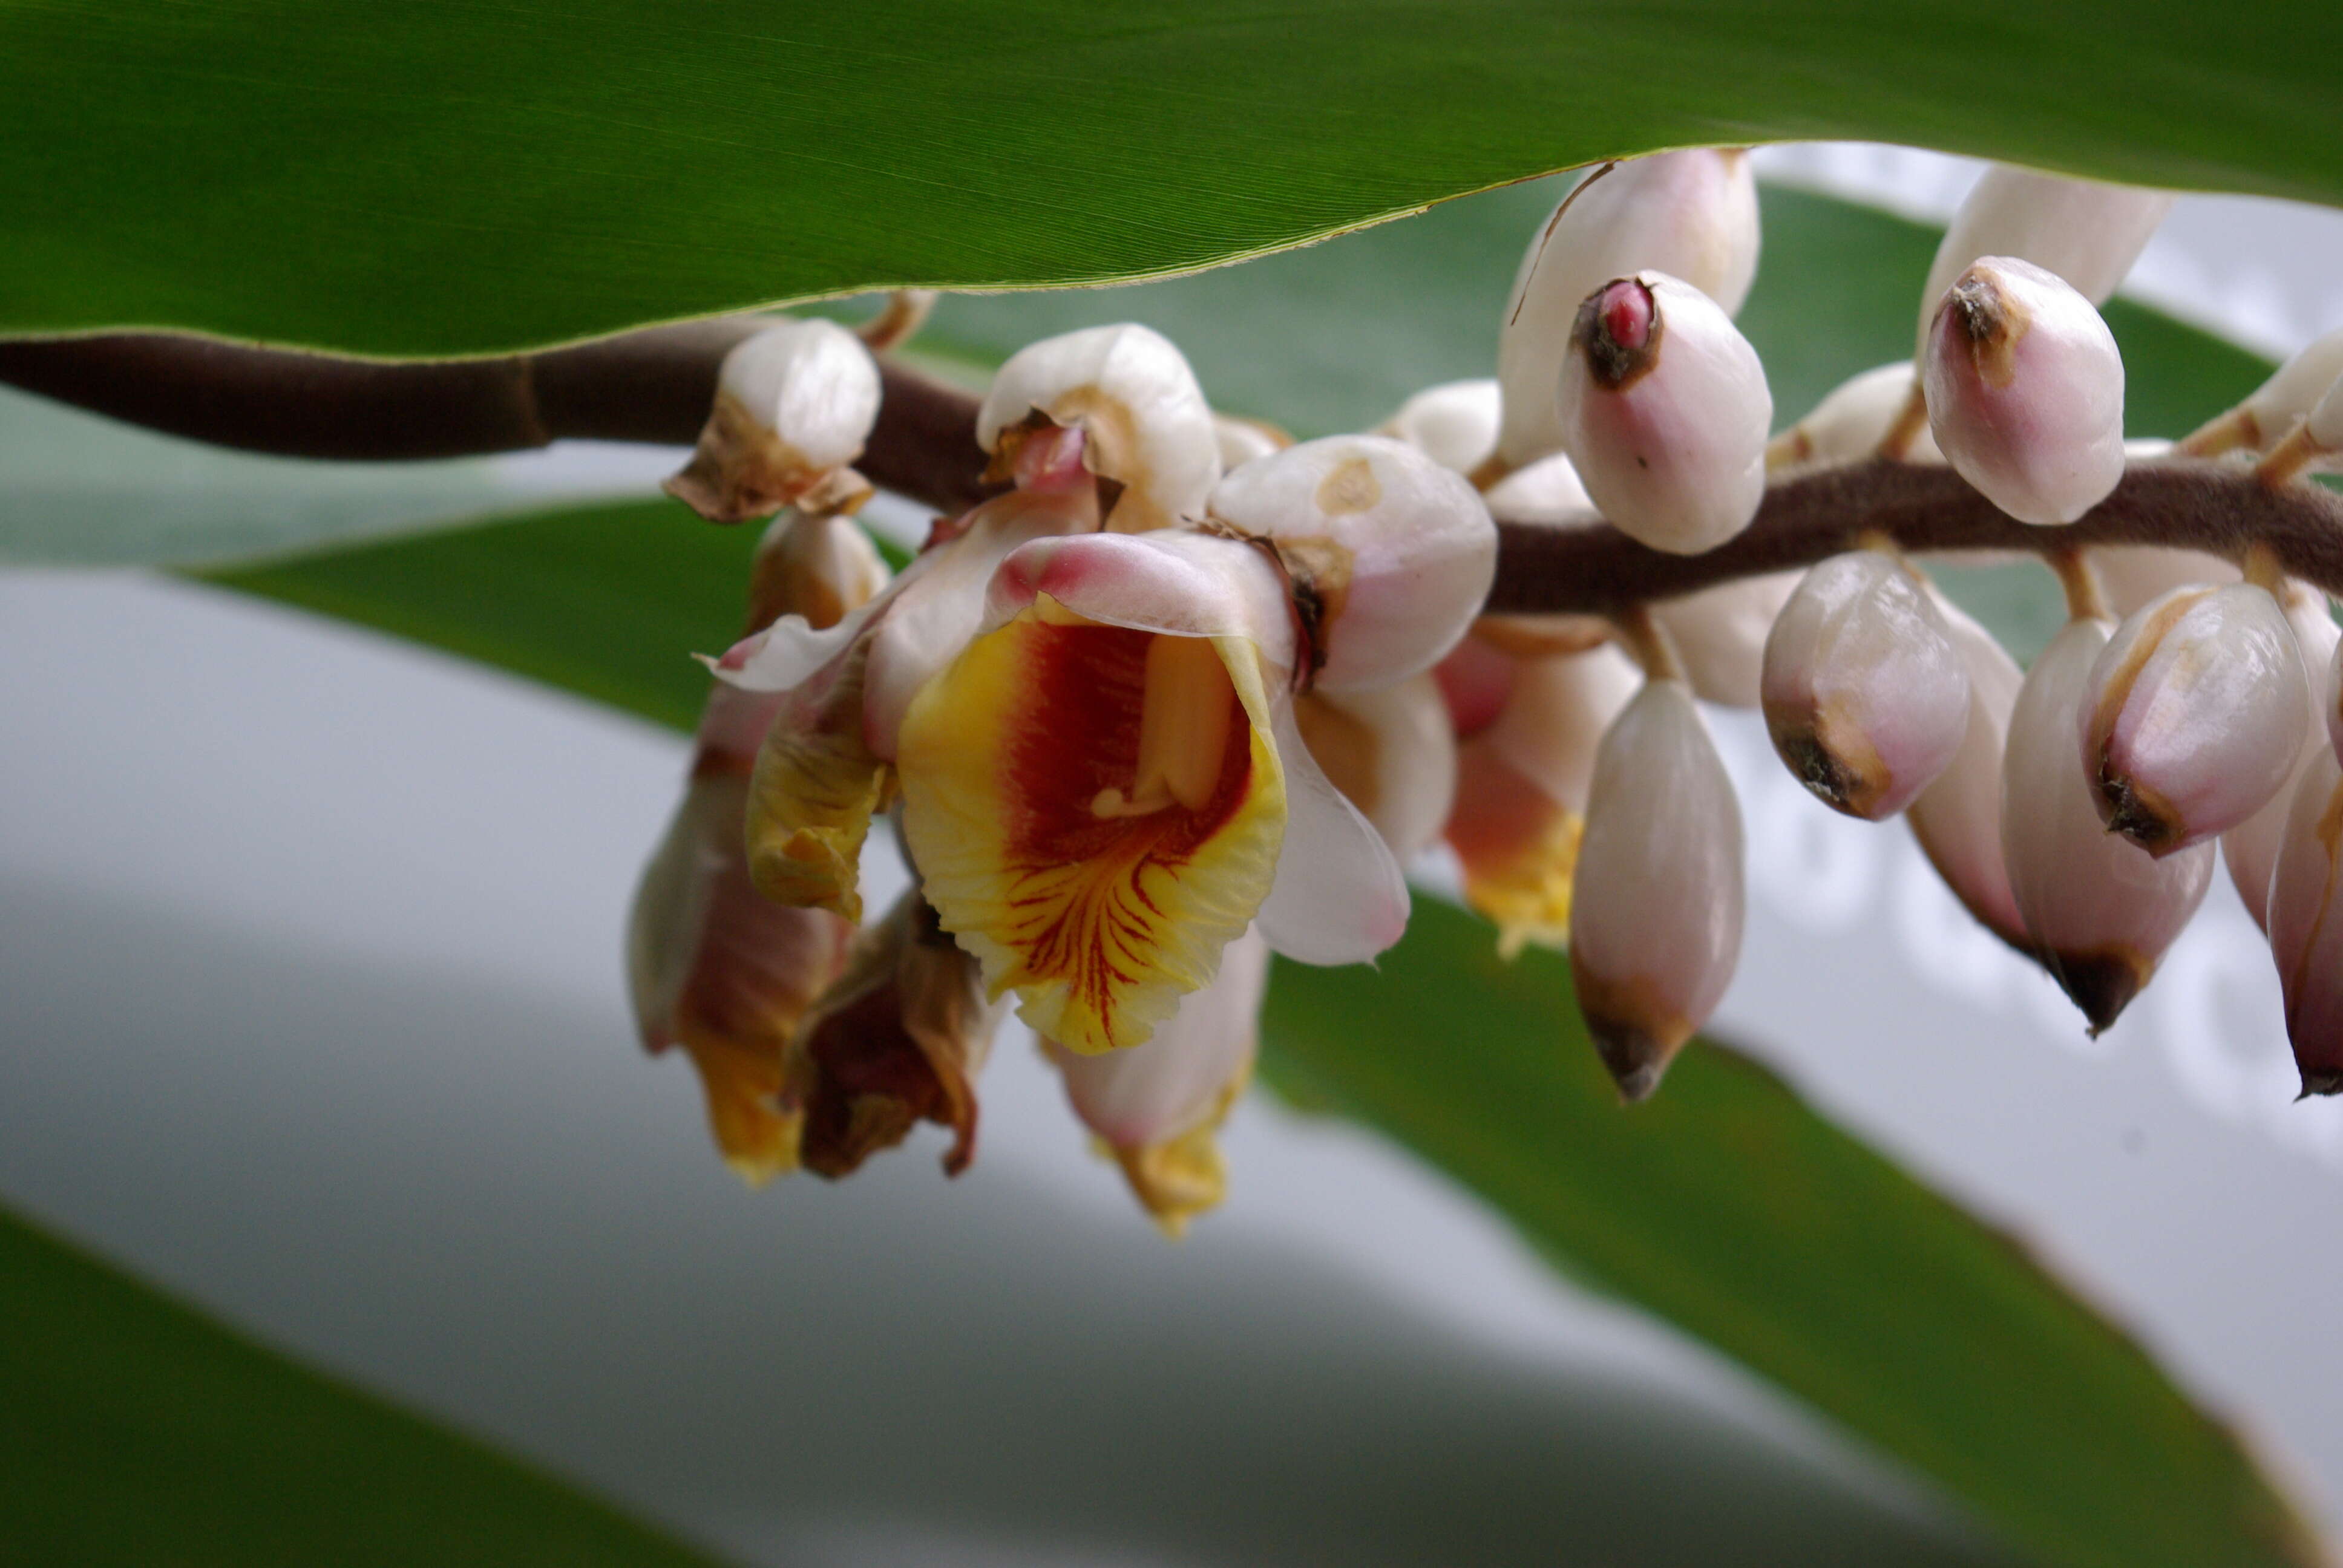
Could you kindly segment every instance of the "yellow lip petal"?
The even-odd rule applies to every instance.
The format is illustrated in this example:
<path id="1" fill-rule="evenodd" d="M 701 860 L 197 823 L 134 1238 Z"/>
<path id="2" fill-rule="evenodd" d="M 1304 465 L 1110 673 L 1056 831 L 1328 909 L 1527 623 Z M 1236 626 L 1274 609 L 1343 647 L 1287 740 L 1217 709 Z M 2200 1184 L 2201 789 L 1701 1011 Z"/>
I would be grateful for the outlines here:
<path id="1" fill-rule="evenodd" d="M 1584 826 L 1583 815 L 1556 801 L 1505 763 L 1468 749 L 1463 759 L 1456 809 L 1446 833 L 1460 859 L 1467 903 L 1500 928 L 1500 955 L 1511 960 L 1530 943 L 1559 950 L 1567 948 L 1575 869 Z"/>
<path id="2" fill-rule="evenodd" d="M 909 846 L 944 926 L 980 960 L 992 995 L 1014 990 L 1026 1021 L 1074 1051 L 1095 1052 L 1139 1043 L 1216 971 L 1222 949 L 1242 931 L 1270 890 L 1285 820 L 1284 786 L 1254 648 L 1242 638 L 1211 638 L 1220 673 L 1198 668 L 1194 644 L 1153 654 L 1157 635 L 1086 621 L 1047 601 L 977 641 L 920 692 L 903 723 L 898 754 Z"/>

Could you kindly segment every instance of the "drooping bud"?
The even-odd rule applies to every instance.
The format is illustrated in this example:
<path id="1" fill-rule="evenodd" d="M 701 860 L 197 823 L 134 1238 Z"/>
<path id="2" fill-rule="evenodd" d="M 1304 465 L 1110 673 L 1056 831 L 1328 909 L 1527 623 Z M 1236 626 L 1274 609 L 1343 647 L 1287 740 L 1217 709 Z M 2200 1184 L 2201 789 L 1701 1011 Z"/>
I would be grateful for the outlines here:
<path id="1" fill-rule="evenodd" d="M 2044 525 L 2071 523 L 2103 500 L 2123 476 L 2124 369 L 2113 336 L 2090 303 L 2052 273 L 2021 260 L 1989 256 L 1962 273 L 1938 305 L 1926 345 L 1923 379 L 1930 426 L 1937 446 L 1956 470 L 2003 511 L 2023 522 Z"/>
<path id="2" fill-rule="evenodd" d="M 2343 635 L 2329 611 L 2326 594 L 2288 580 L 2281 585 L 2280 596 L 2306 675 L 2304 737 L 2290 774 L 2275 796 L 2245 822 L 2221 835 L 2221 854 L 2241 899 L 2256 922 L 2267 931 L 2273 872 L 2284 838 L 2291 801 L 2320 756 L 2330 750 L 2328 729 L 2319 722 L 2320 710 L 2332 703 L 2334 689 L 2328 665 Z"/>
<path id="3" fill-rule="evenodd" d="M 1587 297 L 1576 319 L 1556 401 L 1564 445 L 1593 501 L 1614 526 L 1655 549 L 1690 555 L 1712 548 L 1749 525 L 1764 496 L 1765 440 L 1773 410 L 1765 374 L 1755 350 L 1714 300 L 1673 276 L 1648 270 L 1604 284 Z"/>
<path id="4" fill-rule="evenodd" d="M 942 1161 L 947 1175 L 958 1175 L 973 1159 L 978 1115 L 974 1081 L 985 1060 L 1004 1007 L 987 1000 L 976 960 L 957 947 L 916 890 L 905 892 L 883 920 L 857 938 L 846 969 L 798 1029 L 787 1052 L 780 1101 L 799 1122 L 799 1156 L 804 1168 L 831 1180 L 850 1173 L 874 1152 L 898 1145 L 922 1119 L 949 1129 L 954 1139 Z"/>
<path id="5" fill-rule="evenodd" d="M 1462 638 L 1486 598 L 1495 570 L 1496 530 L 1479 495 L 1465 479 L 1403 443 L 1382 437 L 1346 435 L 1303 443 L 1228 475 L 1212 495 L 1211 516 L 1241 534 L 1271 541 L 1291 577 L 1295 601 L 1320 658 L 1316 683 L 1329 691 L 1381 687 L 1428 669 Z"/>
<path id="6" fill-rule="evenodd" d="M 1902 810 L 1950 763 L 1966 729 L 1970 700 L 1966 666 L 1925 588 L 1901 562 L 1884 551 L 1862 550 L 1827 559 L 1807 572 L 1775 625 L 1765 649 L 1763 709 L 1775 749 L 1791 770 L 1819 799 L 1847 815 L 1880 821 Z"/>
<path id="7" fill-rule="evenodd" d="M 2294 635 L 2273 597 L 2260 587 L 2244 584 L 2177 588 L 2126 618 L 2096 658 L 2077 719 L 2082 761 L 2092 783 L 2094 805 L 2106 826 L 2158 857 L 2198 844 L 2244 822 L 2269 802 L 2293 771 L 2306 734 L 2309 693 Z"/>
<path id="8" fill-rule="evenodd" d="M 1649 1097 L 1673 1058 L 1720 1000 L 1738 960 L 1745 910 L 1742 820 L 1729 779 L 1685 684 L 1673 679 L 1652 679 L 1614 722 L 1597 750 L 1570 916 L 1570 953 L 1579 1004 L 1605 1065 L 1628 1101 Z"/>
<path id="9" fill-rule="evenodd" d="M 1121 1169 L 1133 1192 L 1167 1232 L 1177 1236 L 1195 1215 L 1218 1205 L 1225 1191 L 1225 1168 L 1215 1139 L 1219 1128 L 1250 1078 L 1257 1044 L 1257 1016 L 1268 976 L 1270 949 L 1258 933 L 1248 932 L 1228 944 L 1212 982 L 1182 999 L 1179 1010 L 1141 1044 L 1101 1054 L 1074 1052 L 1046 1040 L 1043 1048 L 1062 1072 L 1075 1112 Z"/>
<path id="10" fill-rule="evenodd" d="M 2245 402 L 2205 425 L 2181 442 L 2181 449 L 2191 456 L 2212 457 L 2241 447 L 2258 452 L 2267 451 L 2286 437 L 2343 377 L 2343 327 L 2320 336 L 2291 357 Z"/>
<path id="11" fill-rule="evenodd" d="M 1327 778 L 1378 831 L 1397 859 L 1403 862 L 1431 845 L 1440 835 L 1454 800 L 1456 787 L 1456 740 L 1438 682 L 1427 672 L 1386 688 L 1340 693 L 1312 691 L 1295 699 L 1295 719 L 1305 743 Z"/>
<path id="12" fill-rule="evenodd" d="M 2288 1030 L 2306 1095 L 2331 1095 L 2343 1091 L 2343 769 L 2330 748 L 2317 747 L 2291 799 L 2269 890 L 2267 927 L 2285 999 Z"/>
<path id="13" fill-rule="evenodd" d="M 1859 374 L 1833 390 L 1807 415 L 1769 444 L 1766 461 L 1775 468 L 1859 461 L 1875 453 L 1914 396 L 1917 368 L 1912 361 L 1898 361 Z M 1923 429 L 1900 459 L 1915 463 L 1941 463 L 1943 459 L 1929 434 Z"/>
<path id="14" fill-rule="evenodd" d="M 1607 166 L 1576 186 L 1529 246 L 1506 307 L 1497 353 L 1503 413 L 1496 456 L 1506 468 L 1518 468 L 1562 447 L 1564 437 L 1554 389 L 1582 300 L 1606 280 L 1649 268 L 1684 279 L 1731 314 L 1738 310 L 1754 277 L 1760 242 L 1758 206 L 1750 160 L 1741 149 L 1688 149 Z"/>
<path id="15" fill-rule="evenodd" d="M 1444 383 L 1413 395 L 1377 432 L 1413 446 L 1438 463 L 1460 474 L 1472 475 L 1484 464 L 1494 450 L 1502 411 L 1500 383 L 1491 378 Z"/>
<path id="16" fill-rule="evenodd" d="M 1931 865 L 1974 919 L 2021 952 L 2032 952 L 2004 858 L 2001 824 L 2002 777 L 2009 719 L 2024 676 L 2009 655 L 1984 628 L 1931 588 L 1933 605 L 1963 660 L 1969 689 L 1969 710 L 1960 743 L 1949 763 L 1907 808 L 1906 819 Z"/>
<path id="17" fill-rule="evenodd" d="M 1270 456 L 1294 444 L 1292 437 L 1280 428 L 1266 422 L 1215 412 L 1212 419 L 1222 467 L 1224 473 L 1261 457 Z"/>
<path id="18" fill-rule="evenodd" d="M 2174 196 L 2167 192 L 2052 176 L 1998 164 L 1988 168 L 1961 205 L 1936 252 L 1922 297 L 1920 330 L 1924 345 L 1937 302 L 1946 289 L 1982 256 L 2017 257 L 2057 276 L 2094 307 L 2109 299 L 2169 210 Z"/>
<path id="19" fill-rule="evenodd" d="M 785 505 L 802 504 L 809 510 L 852 510 L 871 488 L 848 467 L 860 454 L 879 411 L 881 379 L 870 352 L 852 332 L 821 318 L 782 319 L 734 347 L 722 362 L 713 407 L 689 464 L 666 482 L 665 489 L 707 518 L 727 524 L 771 514 Z"/>
<path id="20" fill-rule="evenodd" d="M 1500 952 L 1510 958 L 1529 941 L 1560 949 L 1568 941 L 1575 873 L 1598 747 L 1606 729 L 1641 688 L 1640 672 L 1616 647 L 1600 646 L 1585 651 L 1520 661 L 1512 668 L 1498 714 L 1460 748 L 1455 803 L 1444 832 L 1461 862 L 1466 901 L 1500 928 Z"/>
<path id="21" fill-rule="evenodd" d="M 993 477 L 1009 477 L 1023 442 L 1046 425 L 1080 430 L 1084 437 L 1080 459 L 1092 475 L 1121 487 L 1106 508 L 1104 528 L 1133 533 L 1200 518 L 1221 470 L 1220 440 L 1212 412 L 1183 355 L 1162 335 L 1135 323 L 1081 329 L 1031 344 L 1003 363 L 978 412 L 977 440 L 993 457 Z"/>
<path id="22" fill-rule="evenodd" d="M 2013 709 L 2004 768 L 2002 808 L 2003 847 L 2011 885 L 2036 956 L 2088 1019 L 2094 1035 L 2110 1026 L 2151 976 L 2164 952 L 2197 908 L 2210 879 L 2214 850 L 2202 844 L 2157 859 L 2103 826 L 2075 746 L 2075 717 L 2113 628 L 2101 618 L 2077 618 L 2059 633 L 2026 675 Z"/>

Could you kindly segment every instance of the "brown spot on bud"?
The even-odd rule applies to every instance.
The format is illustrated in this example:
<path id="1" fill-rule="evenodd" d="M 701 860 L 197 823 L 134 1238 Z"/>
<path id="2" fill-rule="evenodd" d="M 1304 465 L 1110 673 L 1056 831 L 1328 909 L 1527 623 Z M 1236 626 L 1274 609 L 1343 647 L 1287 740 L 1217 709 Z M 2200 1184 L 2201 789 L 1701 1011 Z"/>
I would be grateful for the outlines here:
<path id="1" fill-rule="evenodd" d="M 1664 334 L 1664 323 L 1649 289 L 1635 278 L 1615 279 L 1594 291 L 1582 304 L 1575 317 L 1571 340 L 1573 347 L 1585 357 L 1597 386 L 1619 392 L 1650 372 L 1657 363 Z"/>
<path id="2" fill-rule="evenodd" d="M 2152 976 L 2154 964 L 2136 950 L 2121 947 L 2071 952 L 2043 950 L 2037 959 L 2087 1018 L 2094 1039 L 2111 1026 Z"/>
<path id="3" fill-rule="evenodd" d="M 1892 776 L 1861 729 L 1833 704 L 1826 704 L 1810 722 L 1798 710 L 1768 703 L 1764 711 L 1778 753 L 1795 778 L 1813 794 L 1837 811 L 1867 819 L 1894 782 Z"/>
<path id="4" fill-rule="evenodd" d="M 1943 309 L 1951 312 L 1956 327 L 1967 339 L 1972 361 L 1985 385 L 1996 389 L 2006 387 L 2015 377 L 2015 352 L 2031 326 L 2030 314 L 2000 288 L 1991 275 L 1973 266 L 1949 288 Z"/>
<path id="5" fill-rule="evenodd" d="M 1581 1011 L 1600 1057 L 1626 1103 L 1646 1101 L 1656 1090 L 1670 1063 L 1693 1033 L 1693 1027 L 1654 996 L 1650 981 L 1638 976 L 1614 982 L 1590 973 L 1573 952 L 1573 974 Z"/>
<path id="6" fill-rule="evenodd" d="M 732 393 L 719 389 L 693 455 L 684 468 L 663 483 L 663 489 L 709 520 L 728 525 L 769 516 L 796 501 L 825 476 L 804 455 L 762 425 Z"/>
<path id="7" fill-rule="evenodd" d="M 1324 537 L 1270 540 L 1270 545 L 1285 571 L 1306 654 L 1305 679 L 1313 677 L 1325 662 L 1329 637 L 1346 603 L 1354 558 L 1349 548 Z"/>
<path id="8" fill-rule="evenodd" d="M 1367 511 L 1382 500 L 1382 489 L 1370 461 L 1363 456 L 1353 456 L 1337 464 L 1321 481 L 1313 496 L 1318 508 L 1329 518 Z"/>
<path id="9" fill-rule="evenodd" d="M 2107 748 L 2102 748 L 2094 780 L 2101 816 L 2110 830 L 2119 834 L 2152 856 L 2161 858 L 2182 847 L 2183 825 L 2177 811 L 2163 797 L 2136 782 L 2115 775 Z"/>
<path id="10" fill-rule="evenodd" d="M 2301 1090 L 2298 1098 L 2323 1097 L 2332 1096 L 2343 1091 L 2343 1070 L 2305 1070 L 2301 1075 Z"/>

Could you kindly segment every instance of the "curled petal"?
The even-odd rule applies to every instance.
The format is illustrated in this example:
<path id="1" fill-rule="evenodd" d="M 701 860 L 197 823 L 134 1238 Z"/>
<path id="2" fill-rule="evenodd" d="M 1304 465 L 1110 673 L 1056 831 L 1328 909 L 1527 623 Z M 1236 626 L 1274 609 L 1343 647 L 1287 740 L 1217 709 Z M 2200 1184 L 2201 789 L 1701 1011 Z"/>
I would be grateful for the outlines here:
<path id="1" fill-rule="evenodd" d="M 1342 794 L 1381 834 L 1394 857 L 1403 861 L 1430 846 L 1440 835 L 1455 797 L 1456 741 L 1440 685 L 1427 673 L 1380 690 L 1336 694 L 1312 692 L 1295 699 L 1296 724 L 1313 759 Z"/>
<path id="2" fill-rule="evenodd" d="M 766 735 L 751 775 L 747 838 L 749 868 L 759 892 L 779 904 L 830 910 L 851 923 L 861 920 L 858 859 L 873 814 L 886 806 L 893 788 L 890 770 L 865 743 L 865 685 L 870 642 L 855 641 L 820 673 L 788 694 Z"/>
<path id="3" fill-rule="evenodd" d="M 1964 201 L 1938 247 L 1922 296 L 1921 335 L 1924 343 L 1936 302 L 1959 276 L 1982 256 L 2018 257 L 2057 276 L 2094 307 L 2110 298 L 2170 208 L 2172 193 L 2041 174 L 2008 166 L 1989 166 Z"/>
<path id="4" fill-rule="evenodd" d="M 1564 439 L 1554 389 L 1581 301 L 1607 279 L 1650 268 L 1682 278 L 1736 313 L 1754 278 L 1760 240 L 1757 198 L 1750 161 L 1742 150 L 1695 148 L 1624 161 L 1579 183 L 1533 240 L 1519 267 L 1499 337 L 1498 368 L 1504 400 L 1498 454 L 1506 467 L 1520 467 L 1561 448 Z"/>
<path id="5" fill-rule="evenodd" d="M 2331 709 L 2331 694 L 2322 703 L 2319 688 L 2333 692 L 2331 674 L 2310 679 L 2305 687 L 2306 716 L 2304 740 L 2286 785 L 2252 817 L 2221 836 L 2221 855 L 2247 912 L 2267 930 L 2272 879 L 2291 804 L 2319 755 L 2329 750 L 2328 738 L 2318 721 L 2320 708 Z M 2283 593 L 2286 616 L 2306 671 L 2327 671 L 2343 632 L 2331 615 L 2325 594 L 2296 583 L 2286 583 Z"/>
<path id="6" fill-rule="evenodd" d="M 1121 487 L 1104 521 L 1111 529 L 1137 532 L 1202 518 L 1206 499 L 1221 474 L 1220 442 L 1212 414 L 1184 357 L 1166 337 L 1143 326 L 1122 324 L 1077 330 L 1027 346 L 1002 365 L 979 410 L 977 439 L 996 459 L 1037 413 L 1054 424 L 1083 432 L 1082 461 L 1091 473 Z"/>
<path id="7" fill-rule="evenodd" d="M 1256 649 L 1245 638 L 1164 636 L 1081 617 L 1046 596 L 974 642 L 914 699 L 899 736 L 905 838 L 941 923 L 980 960 L 990 994 L 1019 993 L 1021 1015 L 1040 1032 L 1083 1053 L 1139 1044 L 1215 970 L 1222 949 L 1246 928 L 1269 895 L 1287 822 L 1287 789 Z"/>
<path id="8" fill-rule="evenodd" d="M 1466 900 L 1500 928 L 1500 952 L 1511 958 L 1530 941 L 1558 948 L 1567 944 L 1574 876 L 1597 748 L 1604 731 L 1640 689 L 1640 672 L 1618 648 L 1606 646 L 1574 654 L 1523 661 L 1516 668 L 1506 701 L 1494 722 L 1461 746 L 1455 805 L 1444 831 L 1462 865 Z"/>
<path id="9" fill-rule="evenodd" d="M 1028 611 L 1043 595 L 1079 616 L 1112 626 L 1186 638 L 1240 638 L 1252 641 L 1272 668 L 1289 672 L 1294 664 L 1293 616 L 1279 570 L 1268 552 L 1244 542 L 1186 530 L 1140 536 L 1100 534 L 1038 539 L 1007 555 L 989 585 L 982 624 L 988 630 Z"/>
<path id="10" fill-rule="evenodd" d="M 1494 575 L 1498 537 L 1486 508 L 1469 482 L 1409 446 L 1380 437 L 1336 437 L 1299 445 L 1227 476 L 1212 494 L 1212 515 L 1243 534 L 1272 541 L 1285 564 L 1322 659 L 1316 680 L 1329 689 L 1384 686 L 1429 668 L 1462 638 L 1484 601 Z"/>
<path id="11" fill-rule="evenodd" d="M 2126 461 L 2123 439 L 2124 370 L 2113 336 L 2091 303 L 2053 274 L 2020 259 L 1989 256 L 1964 271 L 1943 295 L 1925 345 L 1923 382 L 1932 433 L 1950 465 L 1999 508 L 2021 521 L 2041 525 L 2072 523 L 2107 497 L 2122 477 Z"/>
<path id="12" fill-rule="evenodd" d="M 1984 628 L 1931 589 L 1935 608 L 1964 664 L 1969 693 L 1968 712 L 1959 744 L 1950 761 L 1907 808 L 1906 819 L 1930 863 L 1973 918 L 2021 952 L 2033 952 L 2002 851 L 2002 779 L 2008 727 L 2023 675 L 2011 657 Z"/>
<path id="13" fill-rule="evenodd" d="M 908 891 L 881 921 L 856 939 L 844 971 L 807 1016 L 789 1046 L 781 1099 L 799 1123 L 799 1156 L 804 1168 L 831 1180 L 852 1172 L 874 1152 L 898 1145 L 922 1119 L 950 1130 L 954 1140 L 941 1161 L 947 1175 L 958 1175 L 973 1159 L 979 1115 L 974 1082 L 989 1051 L 1002 1010 L 986 999 L 975 962 L 937 927 L 935 915 L 915 891 Z"/>
<path id="14" fill-rule="evenodd" d="M 2211 846 L 2199 844 L 2157 859 L 2128 840 L 2104 829 L 2075 745 L 2075 725 L 2094 663 L 2113 628 L 2104 620 L 2078 618 L 2060 632 L 2026 676 L 2012 711 L 2003 774 L 2002 835 L 2011 887 L 2035 954 L 2088 1019 L 2094 1034 L 2108 1028 L 2151 977 L 2164 952 L 2195 910 L 2210 879 Z"/>
<path id="15" fill-rule="evenodd" d="M 1775 625 L 1764 658 L 1764 712 L 1776 751 L 1800 781 L 1835 810 L 1878 821 L 1899 812 L 1951 762 L 1966 728 L 1970 702 L 1966 666 L 1925 588 L 1898 559 L 1867 549 L 1831 558 L 1810 569 Z"/>
<path id="16" fill-rule="evenodd" d="M 867 484 L 828 484 L 860 455 L 878 413 L 880 393 L 879 371 L 867 348 L 851 332 L 819 317 L 782 320 L 737 345 L 722 362 L 714 405 L 692 460 L 665 487 L 707 518 L 729 523 L 770 513 L 821 489 L 836 509 L 850 510 L 856 493 L 869 494 Z"/>
<path id="17" fill-rule="evenodd" d="M 1493 378 L 1449 382 L 1415 394 L 1376 432 L 1412 446 L 1443 467 L 1463 475 L 1471 475 L 1485 463 L 1494 450 L 1502 410 L 1500 386 Z"/>
<path id="18" fill-rule="evenodd" d="M 1215 1133 L 1250 1078 L 1257 1045 L 1257 1016 L 1269 973 L 1269 948 L 1257 933 L 1249 932 L 1228 944 L 1213 981 L 1183 999 L 1176 1013 L 1146 1043 L 1095 1056 L 1075 1052 L 1045 1040 L 1045 1049 L 1063 1074 L 1070 1101 L 1080 1117 L 1121 1169 L 1135 1195 L 1167 1231 L 1177 1236 L 1195 1215 L 1219 1204 L 1225 1191 L 1225 1171 Z"/>
<path id="19" fill-rule="evenodd" d="M 1278 752 L 1285 760 L 1288 819 L 1272 890 L 1259 910 L 1259 930 L 1273 951 L 1304 963 L 1336 965 L 1368 961 L 1394 944 L 1404 932 L 1411 902 L 1401 869 L 1382 835 L 1323 774 L 1302 739 L 1290 702 L 1276 702 L 1271 708 Z"/>
<path id="20" fill-rule="evenodd" d="M 2308 689 L 2294 633 L 2272 596 L 2256 585 L 2177 588 L 2127 618 L 2095 661 L 2077 716 L 2079 747 L 2101 820 L 2152 854 L 2162 855 L 2204 841 L 2244 822 L 2270 801 L 2293 771 L 2308 731 Z"/>
<path id="21" fill-rule="evenodd" d="M 1765 456 L 1773 405 L 1761 362 L 1725 312 L 1701 291 L 1667 274 L 1646 270 L 1601 286 L 1582 306 L 1563 367 L 1557 404 L 1563 443 L 1593 499 L 1614 526 L 1654 549 L 1700 554 L 1738 533 L 1754 518 L 1765 489 Z"/>

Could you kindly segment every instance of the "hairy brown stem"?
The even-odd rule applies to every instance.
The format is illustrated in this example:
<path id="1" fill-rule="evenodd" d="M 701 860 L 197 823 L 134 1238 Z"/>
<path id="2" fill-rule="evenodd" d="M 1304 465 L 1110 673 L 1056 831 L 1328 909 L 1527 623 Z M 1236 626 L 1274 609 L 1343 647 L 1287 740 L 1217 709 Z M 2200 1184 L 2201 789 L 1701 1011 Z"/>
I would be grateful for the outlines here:
<path id="1" fill-rule="evenodd" d="M 297 457 L 358 459 L 438 457 L 528 448 L 568 437 L 689 444 L 705 420 L 722 355 L 760 324 L 745 317 L 656 328 L 577 347 L 493 360 L 389 364 L 241 347 L 176 335 L 127 334 L 70 339 L 0 341 L 0 381 L 130 422 L 216 444 Z M 2343 596 L 2343 497 L 2308 484 L 2266 485 L 2239 465 L 2178 457 L 2135 461 L 2108 499 L 2068 528 L 2036 528 L 2006 518 L 1949 468 L 1874 460 L 1783 477 L 1769 487 L 1755 523 L 1719 548 L 1691 558 L 1652 551 L 1606 526 L 1554 528 L 1501 520 L 1501 560 L 1490 611 L 1609 613 L 1753 575 L 1801 568 L 1882 535 L 1909 552 L 2012 551 L 2050 555 L 2089 546 L 2131 544 L 2191 548 L 2240 561 L 2258 547 L 2288 575 Z M 990 493 L 973 436 L 976 398 L 896 362 L 881 361 L 886 387 L 879 422 L 858 467 L 875 483 L 932 507 L 956 511 Z"/>

